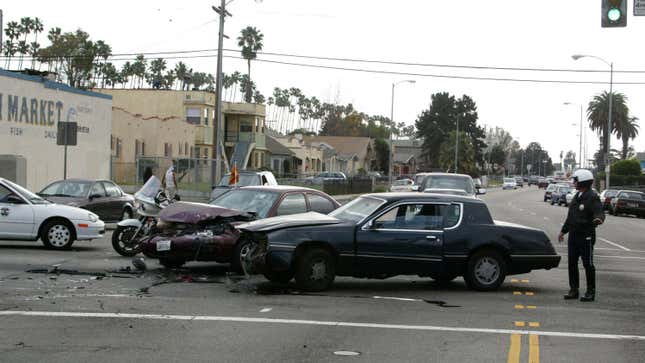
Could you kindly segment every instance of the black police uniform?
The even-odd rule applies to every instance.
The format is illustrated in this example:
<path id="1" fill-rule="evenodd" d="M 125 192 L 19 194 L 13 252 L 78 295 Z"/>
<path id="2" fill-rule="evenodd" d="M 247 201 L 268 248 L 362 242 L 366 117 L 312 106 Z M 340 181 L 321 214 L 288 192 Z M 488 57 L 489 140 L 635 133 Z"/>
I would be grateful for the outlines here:
<path id="1" fill-rule="evenodd" d="M 569 206 L 567 218 L 561 230 L 563 234 L 569 233 L 568 244 L 568 260 L 569 282 L 571 291 L 577 293 L 579 285 L 578 259 L 582 258 L 583 265 L 585 269 L 587 284 L 587 292 L 593 295 L 595 292 L 595 269 L 593 259 L 593 249 L 595 242 L 596 236 L 595 232 L 596 224 L 594 220 L 604 221 L 605 217 L 600 199 L 597 193 L 590 189 L 583 193 L 581 192 L 576 193 Z"/>

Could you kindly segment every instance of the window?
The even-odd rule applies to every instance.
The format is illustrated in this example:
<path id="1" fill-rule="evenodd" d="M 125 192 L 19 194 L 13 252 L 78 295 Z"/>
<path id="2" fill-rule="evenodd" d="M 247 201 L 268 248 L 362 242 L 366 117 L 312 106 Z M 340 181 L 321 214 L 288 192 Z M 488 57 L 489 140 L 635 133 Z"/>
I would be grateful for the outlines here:
<path id="1" fill-rule="evenodd" d="M 106 195 L 105 189 L 101 183 L 98 182 L 93 184 L 91 189 L 90 192 L 90 196 L 95 195 L 101 196 L 102 197 Z"/>
<path id="2" fill-rule="evenodd" d="M 242 121 L 240 124 L 240 132 L 253 132 L 253 127 L 251 123 L 247 121 Z"/>
<path id="3" fill-rule="evenodd" d="M 274 159 L 273 162 L 273 168 L 272 166 L 273 171 L 278 172 L 280 171 L 280 160 L 276 159 Z"/>
<path id="4" fill-rule="evenodd" d="M 201 110 L 198 108 L 187 108 L 186 111 L 186 120 L 187 122 L 193 124 L 198 125 L 200 124 L 201 114 Z"/>
<path id="5" fill-rule="evenodd" d="M 204 125 L 208 125 L 208 109 L 205 108 L 203 111 L 204 119 Z"/>
<path id="6" fill-rule="evenodd" d="M 7 198 L 11 195 L 13 195 L 13 193 L 7 188 L 2 185 L 0 185 L 0 203 L 7 203 Z"/>
<path id="7" fill-rule="evenodd" d="M 196 147 L 195 146 L 194 151 L 195 158 L 200 158 L 201 152 L 201 151 L 200 147 Z"/>
<path id="8" fill-rule="evenodd" d="M 329 200 L 319 195 L 313 194 L 308 194 L 309 203 L 312 211 L 320 213 L 325 214 L 329 213 L 335 209 L 334 204 Z"/>
<path id="9" fill-rule="evenodd" d="M 103 185 L 105 189 L 107 197 L 119 197 L 122 195 L 120 189 L 114 184 L 110 182 L 103 182 Z"/>
<path id="10" fill-rule="evenodd" d="M 187 142 L 185 142 L 184 147 L 184 155 L 188 155 L 189 151 L 189 146 Z M 190 156 L 191 158 L 193 154 L 192 153 L 192 148 L 190 152 Z"/>
<path id="11" fill-rule="evenodd" d="M 112 134 L 110 137 L 110 150 L 113 151 L 115 150 L 115 138 Z"/>
<path id="12" fill-rule="evenodd" d="M 410 204 L 400 206 L 389 211 L 375 220 L 373 224 L 373 228 L 386 229 L 428 230 L 438 230 L 455 226 L 459 222 L 460 212 L 460 206 L 455 204 L 451 205 L 427 204 Z"/>
<path id="13" fill-rule="evenodd" d="M 145 144 L 142 142 L 144 141 L 136 140 L 135 141 L 135 158 L 139 156 L 143 156 L 144 154 L 144 150 Z"/>
<path id="14" fill-rule="evenodd" d="M 240 211 L 257 213 L 259 218 L 265 218 L 267 217 L 279 195 L 279 193 L 254 190 L 235 189 L 216 198 L 211 204 L 226 208 L 240 210 Z"/>
<path id="15" fill-rule="evenodd" d="M 164 143 L 164 156 L 167 157 L 172 157 L 172 144 L 166 143 Z"/>
<path id="16" fill-rule="evenodd" d="M 288 215 L 307 212 L 306 202 L 303 194 L 298 193 L 296 194 L 290 194 L 285 197 L 278 208 L 277 215 Z"/>
<path id="17" fill-rule="evenodd" d="M 115 156 L 118 158 L 120 158 L 122 153 L 122 142 L 120 138 L 116 138 L 116 149 Z"/>

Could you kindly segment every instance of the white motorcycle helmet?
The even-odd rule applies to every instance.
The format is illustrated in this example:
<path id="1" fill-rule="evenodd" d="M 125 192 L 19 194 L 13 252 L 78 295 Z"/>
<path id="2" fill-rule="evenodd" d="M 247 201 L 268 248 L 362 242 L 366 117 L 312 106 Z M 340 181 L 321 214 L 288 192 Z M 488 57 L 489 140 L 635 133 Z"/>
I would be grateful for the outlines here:
<path id="1" fill-rule="evenodd" d="M 593 174 L 588 170 L 584 169 L 580 169 L 575 171 L 572 177 L 574 181 L 578 187 L 582 187 L 591 188 L 594 179 Z"/>

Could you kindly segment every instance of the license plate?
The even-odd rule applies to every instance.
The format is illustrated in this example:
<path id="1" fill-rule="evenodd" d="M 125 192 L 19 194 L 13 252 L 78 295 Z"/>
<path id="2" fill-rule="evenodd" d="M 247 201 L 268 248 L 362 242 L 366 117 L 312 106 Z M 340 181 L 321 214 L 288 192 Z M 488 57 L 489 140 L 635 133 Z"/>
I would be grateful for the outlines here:
<path id="1" fill-rule="evenodd" d="M 171 241 L 169 240 L 159 240 L 161 241 L 157 241 L 156 244 L 157 251 L 169 251 L 171 248 Z"/>

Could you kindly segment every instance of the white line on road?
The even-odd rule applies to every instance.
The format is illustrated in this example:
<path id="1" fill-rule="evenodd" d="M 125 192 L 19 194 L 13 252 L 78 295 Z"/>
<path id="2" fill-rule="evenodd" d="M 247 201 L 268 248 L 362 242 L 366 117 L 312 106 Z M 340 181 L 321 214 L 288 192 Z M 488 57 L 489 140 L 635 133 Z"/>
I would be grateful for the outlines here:
<path id="1" fill-rule="evenodd" d="M 608 258 L 627 259 L 634 259 L 641 260 L 645 260 L 645 257 L 631 256 L 617 256 L 599 255 L 595 255 L 592 257 L 597 258 L 595 257 Z M 561 254 L 561 256 L 567 256 L 567 254 Z"/>
<path id="2" fill-rule="evenodd" d="M 625 251 L 631 251 L 630 249 L 616 243 L 608 240 L 604 238 L 600 237 L 598 237 L 598 239 L 609 244 L 619 248 Z"/>
<path id="3" fill-rule="evenodd" d="M 534 212 L 530 212 L 530 213 L 532 216 L 536 216 L 537 214 Z"/>
<path id="4" fill-rule="evenodd" d="M 384 299 L 388 300 L 407 301 L 412 301 L 417 302 L 424 301 L 420 299 L 408 298 L 390 297 L 377 296 L 373 296 L 374 299 Z"/>
<path id="5" fill-rule="evenodd" d="M 269 312 L 273 309 L 271 308 L 264 308 L 259 311 L 262 313 L 264 313 Z"/>
<path id="6" fill-rule="evenodd" d="M 234 322 L 302 325 L 314 325 L 321 326 L 371 328 L 402 330 L 431 331 L 496 334 L 513 334 L 551 336 L 594 339 L 625 340 L 645 341 L 645 336 L 637 335 L 608 334 L 598 333 L 584 333 L 529 330 L 499 329 L 456 327 L 421 325 L 386 324 L 374 323 L 367 323 L 332 321 L 262 318 L 223 316 L 170 315 L 149 314 L 113 313 L 65 312 L 29 311 L 0 311 L 0 316 L 58 317 L 73 318 L 100 318 L 166 320 L 195 321 L 223 321 Z"/>

